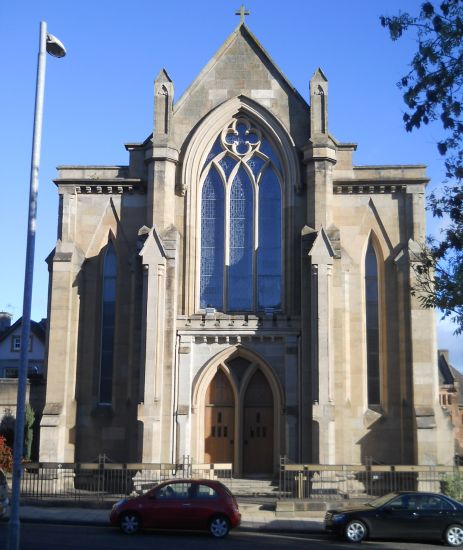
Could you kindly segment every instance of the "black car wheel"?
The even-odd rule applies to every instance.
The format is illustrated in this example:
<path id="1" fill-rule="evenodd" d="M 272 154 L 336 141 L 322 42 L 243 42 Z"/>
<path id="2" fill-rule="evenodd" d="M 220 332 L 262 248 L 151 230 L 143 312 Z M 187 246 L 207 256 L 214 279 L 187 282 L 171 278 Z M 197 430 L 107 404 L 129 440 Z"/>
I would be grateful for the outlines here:
<path id="1" fill-rule="evenodd" d="M 210 521 L 209 526 L 209 530 L 210 534 L 216 538 L 223 538 L 227 536 L 230 529 L 230 525 L 228 519 L 223 516 L 216 516 Z"/>
<path id="2" fill-rule="evenodd" d="M 463 526 L 456 524 L 452 524 L 445 530 L 444 537 L 445 542 L 447 545 L 455 547 L 463 545 Z"/>
<path id="3" fill-rule="evenodd" d="M 120 516 L 119 525 L 122 532 L 126 534 L 131 535 L 136 533 L 140 530 L 141 526 L 141 522 L 140 518 L 137 513 L 131 512 L 126 512 Z"/>
<path id="4" fill-rule="evenodd" d="M 348 522 L 345 528 L 344 532 L 346 540 L 350 542 L 357 543 L 362 541 L 366 539 L 367 535 L 367 528 L 365 524 L 361 521 L 356 519 Z"/>

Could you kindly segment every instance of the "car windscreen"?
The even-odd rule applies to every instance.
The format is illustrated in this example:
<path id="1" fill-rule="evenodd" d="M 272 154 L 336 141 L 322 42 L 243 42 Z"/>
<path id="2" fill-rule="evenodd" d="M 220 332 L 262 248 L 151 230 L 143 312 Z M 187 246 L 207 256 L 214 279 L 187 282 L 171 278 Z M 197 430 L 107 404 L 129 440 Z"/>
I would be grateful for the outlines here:
<path id="1" fill-rule="evenodd" d="M 398 494 L 396 493 L 389 493 L 387 494 L 372 500 L 367 503 L 369 506 L 376 507 L 382 506 L 392 499 L 398 496 Z"/>
<path id="2" fill-rule="evenodd" d="M 217 481 L 216 483 L 225 491 L 228 496 L 230 496 L 234 498 L 234 496 L 233 494 L 227 486 L 222 483 Z"/>

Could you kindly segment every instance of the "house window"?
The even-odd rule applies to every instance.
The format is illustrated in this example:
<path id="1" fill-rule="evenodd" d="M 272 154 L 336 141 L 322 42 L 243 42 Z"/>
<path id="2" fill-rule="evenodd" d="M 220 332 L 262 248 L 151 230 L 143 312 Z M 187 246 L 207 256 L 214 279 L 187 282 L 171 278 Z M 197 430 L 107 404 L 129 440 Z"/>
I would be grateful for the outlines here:
<path id="1" fill-rule="evenodd" d="M 366 315 L 366 334 L 367 368 L 367 383 L 368 405 L 376 405 L 380 403 L 380 347 L 379 324 L 379 293 L 378 262 L 376 253 L 371 238 L 370 238 L 365 258 L 365 293 Z"/>
<path id="2" fill-rule="evenodd" d="M 21 337 L 18 335 L 14 335 L 16 336 L 12 336 L 12 345 L 11 347 L 12 351 L 20 351 L 21 347 Z"/>
<path id="3" fill-rule="evenodd" d="M 19 335 L 13 335 L 11 338 L 11 351 L 16 352 L 20 352 L 21 348 L 21 336 Z M 32 336 L 30 336 L 29 339 L 29 350 L 27 351 L 31 352 L 32 350 Z"/>
<path id="4" fill-rule="evenodd" d="M 18 368 L 16 367 L 6 367 L 4 371 L 5 375 L 5 378 L 18 378 Z"/>
<path id="5" fill-rule="evenodd" d="M 43 377 L 43 365 L 39 363 L 40 364 L 29 364 L 27 371 L 27 379 L 37 379 Z M 18 367 L 5 367 L 4 372 L 4 378 L 18 378 Z"/>
<path id="6" fill-rule="evenodd" d="M 239 312 L 270 309 L 281 310 L 282 280 L 282 173 L 280 161 L 267 137 L 246 118 L 237 118 L 224 128 L 212 147 L 202 171 L 201 215 L 200 307 L 205 308 L 209 306 L 221 310 Z"/>
<path id="7" fill-rule="evenodd" d="M 99 394 L 99 400 L 100 404 L 111 404 L 112 398 L 113 365 L 114 353 L 114 344 L 116 309 L 116 290 L 117 268 L 117 259 L 114 247 L 110 241 L 107 247 L 104 257 L 103 268 L 101 331 L 101 346 L 100 369 Z"/>

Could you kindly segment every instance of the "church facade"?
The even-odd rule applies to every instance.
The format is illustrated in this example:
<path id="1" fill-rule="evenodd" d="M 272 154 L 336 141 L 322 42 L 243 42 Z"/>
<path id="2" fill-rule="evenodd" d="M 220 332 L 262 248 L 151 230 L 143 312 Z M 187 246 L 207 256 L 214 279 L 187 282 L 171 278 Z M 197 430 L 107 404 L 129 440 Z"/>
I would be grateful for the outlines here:
<path id="1" fill-rule="evenodd" d="M 91 461 L 103 453 L 116 462 L 178 462 L 186 454 L 201 463 L 232 463 L 236 475 L 273 475 L 283 455 L 295 462 L 361 464 L 370 460 L 390 464 L 451 464 L 452 429 L 438 402 L 434 312 L 420 309 L 417 299 L 410 294 L 418 245 L 425 237 L 424 194 L 427 179 L 424 165 L 354 166 L 352 157 L 357 145 L 337 141 L 328 128 L 328 80 L 319 68 L 310 81 L 310 106 L 290 84 L 242 21 L 180 99 L 174 103 L 174 84 L 165 69 L 154 80 L 154 131 L 144 142 L 127 144 L 128 166 L 60 166 L 57 181 L 60 200 L 57 246 L 49 258 L 50 277 L 46 404 L 41 422 L 40 461 Z"/>

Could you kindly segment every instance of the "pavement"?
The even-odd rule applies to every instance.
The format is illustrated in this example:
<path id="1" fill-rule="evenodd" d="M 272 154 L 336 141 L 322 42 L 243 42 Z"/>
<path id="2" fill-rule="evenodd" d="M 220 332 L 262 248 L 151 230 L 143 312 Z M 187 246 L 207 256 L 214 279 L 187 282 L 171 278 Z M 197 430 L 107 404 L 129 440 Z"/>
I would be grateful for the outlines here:
<path id="1" fill-rule="evenodd" d="M 259 503 L 239 502 L 240 511 L 242 515 L 242 521 L 239 529 L 257 531 L 280 532 L 319 532 L 324 531 L 323 516 L 315 517 L 308 517 L 302 512 L 280 513 Z M 94 508 L 86 507 L 82 504 L 78 506 L 52 506 L 46 505 L 31 505 L 27 504 L 20 507 L 20 520 L 25 523 L 39 523 L 79 525 L 109 526 L 109 509 Z M 9 510 L 0 521 L 8 521 Z"/>

